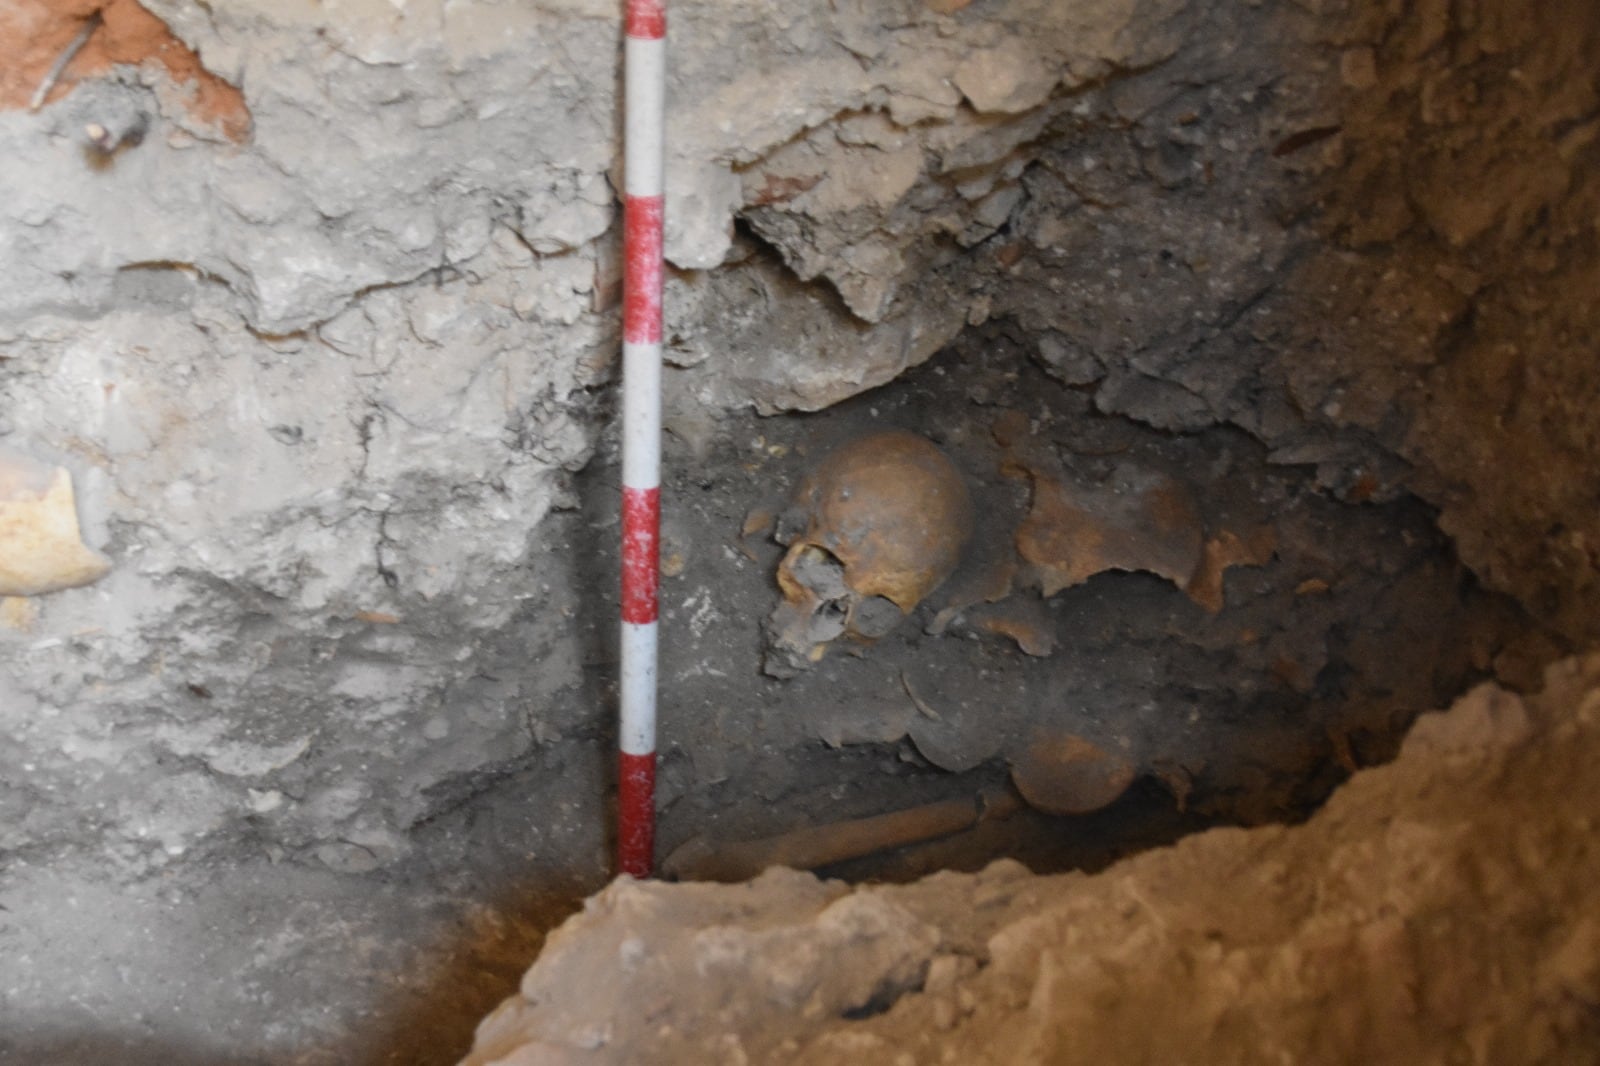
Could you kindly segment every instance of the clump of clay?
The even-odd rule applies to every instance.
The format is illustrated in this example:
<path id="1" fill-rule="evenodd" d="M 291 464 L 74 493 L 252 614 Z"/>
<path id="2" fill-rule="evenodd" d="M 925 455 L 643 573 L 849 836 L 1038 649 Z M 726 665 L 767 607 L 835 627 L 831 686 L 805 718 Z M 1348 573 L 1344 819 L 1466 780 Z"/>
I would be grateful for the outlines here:
<path id="1" fill-rule="evenodd" d="M 171 33 L 166 24 L 134 0 L 11 0 L 0 8 L 0 109 L 19 109 L 38 101 L 46 105 L 69 94 L 80 79 L 104 75 L 116 66 L 156 67 L 185 92 L 180 105 L 196 122 L 235 142 L 244 141 L 251 128 L 251 115 L 240 90 L 205 69 L 196 53 Z"/>

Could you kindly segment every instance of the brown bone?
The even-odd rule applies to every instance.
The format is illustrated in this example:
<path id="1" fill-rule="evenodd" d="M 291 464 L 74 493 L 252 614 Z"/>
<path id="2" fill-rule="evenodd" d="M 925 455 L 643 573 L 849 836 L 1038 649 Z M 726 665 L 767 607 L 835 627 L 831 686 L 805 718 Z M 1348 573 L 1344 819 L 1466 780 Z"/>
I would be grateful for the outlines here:
<path id="1" fill-rule="evenodd" d="M 803 481 L 784 525 L 799 528 L 776 575 L 784 600 L 767 624 L 773 648 L 766 669 L 777 676 L 788 676 L 820 657 L 828 642 L 843 634 L 868 642 L 885 634 L 954 571 L 973 529 L 972 505 L 963 477 L 936 446 L 916 434 L 892 429 L 859 438 L 827 455 Z"/>

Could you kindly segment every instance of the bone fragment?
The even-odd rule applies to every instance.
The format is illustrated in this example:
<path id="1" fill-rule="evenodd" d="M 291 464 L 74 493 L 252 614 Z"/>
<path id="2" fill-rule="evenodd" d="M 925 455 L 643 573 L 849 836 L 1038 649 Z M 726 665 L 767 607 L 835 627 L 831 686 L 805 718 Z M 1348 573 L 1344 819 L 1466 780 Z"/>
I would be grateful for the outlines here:
<path id="1" fill-rule="evenodd" d="M 1007 817 L 1022 808 L 1022 800 L 1009 790 L 998 790 L 973 797 L 932 803 L 892 813 L 810 827 L 768 838 L 720 844 L 698 836 L 679 847 L 662 863 L 662 873 L 680 880 L 737 882 L 753 877 L 772 866 L 808 870 L 954 834 L 988 821 Z"/>
<path id="2" fill-rule="evenodd" d="M 32 596 L 91 583 L 109 571 L 110 561 L 81 542 L 71 477 L 65 468 L 53 468 L 13 449 L 0 449 L 0 596 Z"/>
<path id="3" fill-rule="evenodd" d="M 1276 531 L 1271 526 L 1261 526 L 1244 539 L 1226 529 L 1206 541 L 1200 563 L 1185 589 L 1192 599 L 1211 614 L 1219 613 L 1225 605 L 1224 594 L 1224 574 L 1232 566 L 1262 566 L 1270 562 L 1277 547 Z"/>
<path id="4" fill-rule="evenodd" d="M 1063 733 L 1040 732 L 1020 755 L 1013 758 L 1012 779 L 1018 790 L 1030 806 L 1045 813 L 1057 815 L 1083 814 L 1104 808 L 1122 796 L 1135 779 L 1137 771 L 1133 763 L 1079 736 Z"/>
<path id="5" fill-rule="evenodd" d="M 943 721 L 942 716 L 923 699 L 915 689 L 908 675 L 902 670 L 901 675 L 902 686 L 918 712 L 933 721 Z"/>
<path id="6" fill-rule="evenodd" d="M 1015 534 L 1016 553 L 1030 567 L 1046 598 L 1108 570 L 1151 572 L 1185 589 L 1202 561 L 1204 521 L 1190 487 L 1174 478 L 1131 461 L 1120 463 L 1104 484 L 1089 484 L 1065 468 L 1047 442 L 1032 432 L 1025 416 L 1010 410 L 996 420 L 991 432 L 1007 453 L 1001 472 L 1028 477 L 1032 485 L 1032 505 Z"/>
<path id="7" fill-rule="evenodd" d="M 1030 598 L 1012 600 L 974 612 L 972 621 L 979 629 L 1012 639 L 1025 654 L 1036 657 L 1046 657 L 1057 651 L 1057 639 L 1052 619 L 1040 600 Z"/>

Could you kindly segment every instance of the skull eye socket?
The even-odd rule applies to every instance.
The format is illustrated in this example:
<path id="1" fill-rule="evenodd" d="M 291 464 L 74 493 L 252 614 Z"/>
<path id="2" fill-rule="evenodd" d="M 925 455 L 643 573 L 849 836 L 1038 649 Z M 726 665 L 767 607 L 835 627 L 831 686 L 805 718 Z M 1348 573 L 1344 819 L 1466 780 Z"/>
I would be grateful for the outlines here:
<path id="1" fill-rule="evenodd" d="M 850 625 L 859 636 L 869 639 L 878 639 L 888 634 L 904 618 L 901 610 L 893 601 L 881 596 L 871 596 L 863 599 L 857 604 Z"/>

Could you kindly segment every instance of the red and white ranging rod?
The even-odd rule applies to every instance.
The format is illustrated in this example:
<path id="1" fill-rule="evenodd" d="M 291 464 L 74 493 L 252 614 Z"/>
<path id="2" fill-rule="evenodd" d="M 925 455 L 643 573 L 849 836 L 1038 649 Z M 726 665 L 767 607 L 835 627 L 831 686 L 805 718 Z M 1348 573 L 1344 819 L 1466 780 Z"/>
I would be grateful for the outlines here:
<path id="1" fill-rule="evenodd" d="M 617 872 L 639 878 L 649 877 L 654 866 L 659 554 L 660 406 L 663 258 L 665 35 L 664 0 L 627 0 L 625 27 L 623 390 L 621 658 Z"/>

